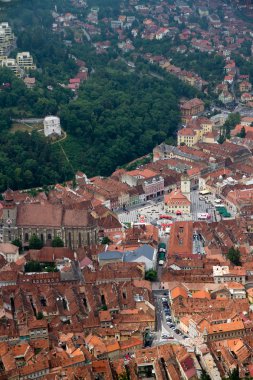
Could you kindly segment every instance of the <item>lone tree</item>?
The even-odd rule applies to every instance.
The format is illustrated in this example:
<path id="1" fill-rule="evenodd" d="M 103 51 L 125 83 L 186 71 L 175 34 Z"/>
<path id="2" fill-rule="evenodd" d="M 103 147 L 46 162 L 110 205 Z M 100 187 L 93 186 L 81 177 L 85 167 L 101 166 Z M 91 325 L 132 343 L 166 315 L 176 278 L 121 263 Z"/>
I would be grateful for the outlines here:
<path id="1" fill-rule="evenodd" d="M 106 236 L 104 237 L 103 238 L 101 243 L 104 245 L 112 243 L 113 242 L 109 239 L 110 238 Z"/>
<path id="2" fill-rule="evenodd" d="M 203 370 L 201 375 L 200 380 L 211 380 L 210 376 L 208 375 L 206 371 Z"/>
<path id="3" fill-rule="evenodd" d="M 240 380 L 240 377 L 238 365 L 235 369 L 234 367 L 234 370 L 231 372 L 229 374 L 228 380 Z"/>
<path id="4" fill-rule="evenodd" d="M 44 312 L 39 311 L 36 318 L 38 319 L 36 320 L 42 320 L 44 316 L 43 313 Z"/>
<path id="5" fill-rule="evenodd" d="M 243 138 L 247 137 L 246 136 L 246 131 L 244 125 L 241 129 L 240 133 L 240 137 Z"/>
<path id="6" fill-rule="evenodd" d="M 231 263 L 232 263 L 237 266 L 241 266 L 241 255 L 239 249 L 232 247 L 228 250 L 227 256 Z"/>
<path id="7" fill-rule="evenodd" d="M 39 239 L 39 237 L 37 235 L 33 234 L 30 239 L 29 242 L 29 249 L 36 249 L 38 250 L 42 248 L 43 247 L 43 243 L 41 239 Z"/>
<path id="8" fill-rule="evenodd" d="M 218 138 L 217 141 L 219 144 L 223 144 L 225 142 L 226 138 L 225 137 L 221 132 L 221 130 Z"/>
<path id="9" fill-rule="evenodd" d="M 58 236 L 56 236 L 52 241 L 52 247 L 64 247 L 64 243 L 62 239 Z"/>
<path id="10" fill-rule="evenodd" d="M 20 239 L 17 238 L 13 240 L 12 243 L 14 245 L 18 247 L 19 249 L 19 253 L 21 251 L 22 247 L 22 243 Z"/>
<path id="11" fill-rule="evenodd" d="M 157 279 L 157 272 L 155 270 L 151 269 L 150 269 L 146 271 L 145 275 L 145 279 L 149 281 L 156 281 Z"/>

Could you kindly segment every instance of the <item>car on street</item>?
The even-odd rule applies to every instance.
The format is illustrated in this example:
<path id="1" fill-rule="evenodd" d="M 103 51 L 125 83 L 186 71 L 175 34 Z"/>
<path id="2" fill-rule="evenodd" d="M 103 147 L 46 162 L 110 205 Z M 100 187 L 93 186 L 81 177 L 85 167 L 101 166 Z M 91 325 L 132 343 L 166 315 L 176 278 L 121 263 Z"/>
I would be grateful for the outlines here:
<path id="1" fill-rule="evenodd" d="M 170 335 L 168 334 L 162 334 L 162 336 L 160 336 L 164 339 L 166 339 L 170 338 Z"/>
<path id="2" fill-rule="evenodd" d="M 171 220 L 172 218 L 172 216 L 166 215 L 160 215 L 159 218 L 162 219 L 166 219 Z"/>

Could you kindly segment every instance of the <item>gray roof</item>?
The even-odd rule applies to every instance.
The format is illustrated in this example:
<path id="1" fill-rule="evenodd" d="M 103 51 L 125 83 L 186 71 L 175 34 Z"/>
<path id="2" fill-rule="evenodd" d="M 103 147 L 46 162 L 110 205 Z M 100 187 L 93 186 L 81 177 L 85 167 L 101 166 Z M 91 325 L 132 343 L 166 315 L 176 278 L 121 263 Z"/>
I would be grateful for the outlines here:
<path id="1" fill-rule="evenodd" d="M 124 252 L 114 251 L 106 251 L 104 252 L 103 252 L 98 255 L 98 259 L 99 261 L 106 260 L 116 260 L 123 259 Z"/>
<path id="2" fill-rule="evenodd" d="M 125 252 L 124 259 L 125 262 L 128 262 L 137 261 L 135 260 L 143 256 L 147 258 L 147 259 L 151 261 L 153 260 L 154 252 L 155 251 L 153 247 L 147 244 L 145 244 L 143 245 L 134 251 L 131 251 Z"/>
<path id="3" fill-rule="evenodd" d="M 202 159 L 197 156 L 195 156 L 191 154 L 186 153 L 177 148 L 178 147 L 173 146 L 163 143 L 158 146 L 163 153 L 173 153 L 173 155 L 181 156 L 182 157 L 187 158 L 193 161 L 201 161 Z"/>

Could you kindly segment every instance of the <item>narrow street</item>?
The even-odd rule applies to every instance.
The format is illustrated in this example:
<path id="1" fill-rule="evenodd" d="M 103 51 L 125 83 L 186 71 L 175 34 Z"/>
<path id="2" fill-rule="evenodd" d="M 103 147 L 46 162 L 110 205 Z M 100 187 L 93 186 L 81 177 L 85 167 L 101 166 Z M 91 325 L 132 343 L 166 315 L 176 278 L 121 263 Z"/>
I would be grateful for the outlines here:
<path id="1" fill-rule="evenodd" d="M 165 304 L 165 300 L 168 300 L 168 297 L 163 293 L 167 292 L 154 292 L 154 302 L 156 309 L 156 331 L 154 335 L 153 346 L 164 344 L 169 342 L 173 344 L 178 343 L 182 344 L 186 346 L 190 346 L 189 343 L 189 339 L 185 334 L 181 333 L 177 324 L 173 319 L 170 314 L 170 305 L 168 301 L 168 308 Z M 172 321 L 166 321 L 166 315 L 167 313 L 167 319 Z M 167 311 L 165 315 L 165 310 Z"/>

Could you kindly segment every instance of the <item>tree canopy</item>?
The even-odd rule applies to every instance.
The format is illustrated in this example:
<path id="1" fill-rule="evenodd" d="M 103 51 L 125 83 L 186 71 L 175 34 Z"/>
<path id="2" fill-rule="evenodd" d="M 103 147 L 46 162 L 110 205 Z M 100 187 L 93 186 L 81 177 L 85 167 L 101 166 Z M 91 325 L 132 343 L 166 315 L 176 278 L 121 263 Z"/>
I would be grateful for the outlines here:
<path id="1" fill-rule="evenodd" d="M 89 175 L 109 175 L 115 168 L 146 154 L 150 152 L 156 144 L 160 143 L 170 136 L 175 134 L 180 118 L 178 102 L 183 93 L 187 96 L 187 91 L 193 90 L 172 76 L 166 77 L 162 80 L 146 75 L 129 72 L 124 65 L 120 69 L 111 64 L 108 68 L 101 69 L 92 76 L 79 91 L 79 98 L 61 107 L 60 115 L 63 127 L 71 137 L 63 142 L 63 146 L 74 166 L 84 170 Z"/>
<path id="2" fill-rule="evenodd" d="M 231 247 L 228 251 L 227 255 L 228 259 L 232 262 L 231 263 L 237 266 L 241 266 L 241 256 L 240 252 L 238 248 Z"/>
<path id="3" fill-rule="evenodd" d="M 153 281 L 152 282 L 157 280 L 157 272 L 155 270 L 151 269 L 150 269 L 146 271 L 145 275 L 145 279 L 149 281 Z"/>
<path id="4" fill-rule="evenodd" d="M 63 240 L 59 237 L 57 236 L 53 238 L 52 243 L 52 247 L 64 247 L 64 244 Z"/>
<path id="5" fill-rule="evenodd" d="M 72 170 L 63 156 L 62 152 L 57 150 L 54 145 L 50 145 L 44 137 L 34 131 L 30 134 L 26 132 L 16 132 L 15 134 L 7 133 L 0 133 L 0 191 L 4 191 L 8 186 L 14 189 L 29 188 L 52 184 L 69 179 L 72 175 Z"/>
<path id="6" fill-rule="evenodd" d="M 30 239 L 29 242 L 29 247 L 30 249 L 34 249 L 38 250 L 42 248 L 43 247 L 43 243 L 42 241 L 37 235 L 33 234 Z"/>

